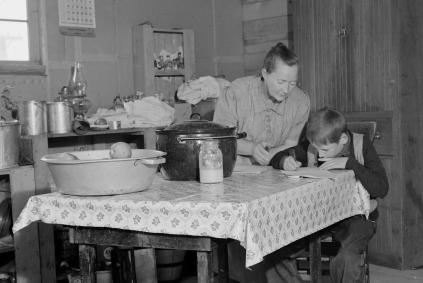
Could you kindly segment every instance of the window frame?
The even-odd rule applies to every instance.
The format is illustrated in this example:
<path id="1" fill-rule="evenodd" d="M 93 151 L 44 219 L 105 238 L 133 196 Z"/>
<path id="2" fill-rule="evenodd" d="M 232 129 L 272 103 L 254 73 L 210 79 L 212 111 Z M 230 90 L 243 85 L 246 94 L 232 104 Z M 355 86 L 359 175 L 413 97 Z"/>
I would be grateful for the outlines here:
<path id="1" fill-rule="evenodd" d="M 0 60 L 0 74 L 35 75 L 45 75 L 46 69 L 42 62 L 42 58 L 41 41 L 42 35 L 40 27 L 41 25 L 41 0 L 26 0 L 27 4 L 28 37 L 29 53 L 29 61 L 10 61 Z"/>

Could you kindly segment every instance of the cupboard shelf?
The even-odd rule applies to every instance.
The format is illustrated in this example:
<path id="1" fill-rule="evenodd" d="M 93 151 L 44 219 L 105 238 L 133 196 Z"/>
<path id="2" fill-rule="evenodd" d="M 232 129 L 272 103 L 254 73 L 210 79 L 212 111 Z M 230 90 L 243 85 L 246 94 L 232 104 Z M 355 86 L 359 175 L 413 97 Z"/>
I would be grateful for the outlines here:
<path id="1" fill-rule="evenodd" d="M 181 77 L 185 77 L 185 72 L 179 71 L 167 71 L 155 70 L 155 76 L 158 77 L 170 77 L 174 76 L 176 77 L 180 76 Z"/>

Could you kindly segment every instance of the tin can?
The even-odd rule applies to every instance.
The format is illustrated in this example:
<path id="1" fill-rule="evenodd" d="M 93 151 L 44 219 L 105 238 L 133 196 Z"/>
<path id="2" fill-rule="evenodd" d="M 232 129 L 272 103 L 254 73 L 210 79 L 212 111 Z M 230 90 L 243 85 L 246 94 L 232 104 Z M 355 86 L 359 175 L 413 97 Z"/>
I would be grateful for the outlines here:
<path id="1" fill-rule="evenodd" d="M 116 130 L 116 129 L 120 129 L 121 127 L 121 121 L 109 121 L 108 123 L 109 129 Z"/>

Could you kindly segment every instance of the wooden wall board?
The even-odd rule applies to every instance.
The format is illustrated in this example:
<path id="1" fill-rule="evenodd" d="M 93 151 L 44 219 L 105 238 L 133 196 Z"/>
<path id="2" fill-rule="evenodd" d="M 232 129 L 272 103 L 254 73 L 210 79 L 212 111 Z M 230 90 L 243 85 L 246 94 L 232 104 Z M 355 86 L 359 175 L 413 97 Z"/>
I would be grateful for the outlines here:
<path id="1" fill-rule="evenodd" d="M 275 17 L 282 15 L 287 15 L 288 11 L 287 0 L 273 0 L 269 1 L 255 2 L 250 3 L 246 3 L 242 6 L 243 20 L 246 21 Z"/>
<path id="2" fill-rule="evenodd" d="M 248 41 L 257 40 L 264 37 L 273 37 L 278 36 L 282 38 L 287 38 L 288 30 L 287 25 L 284 25 L 284 23 L 287 23 L 287 16 L 279 16 L 277 17 L 267 18 L 256 20 L 244 21 L 243 30 L 243 34 L 244 40 Z"/>
<path id="3" fill-rule="evenodd" d="M 399 41 L 401 44 L 399 50 L 400 57 L 399 60 L 400 64 L 401 126 L 402 134 L 400 138 L 404 149 L 403 153 L 404 183 L 404 211 L 403 215 L 404 221 L 404 230 L 408 238 L 404 243 L 404 260 L 408 266 L 422 266 L 423 258 L 423 253 L 421 252 L 423 244 L 423 238 L 421 234 L 423 230 L 423 184 L 421 178 L 423 174 L 423 152 L 422 148 L 423 140 L 423 111 L 421 110 L 423 103 L 421 92 L 423 85 L 421 78 L 423 70 L 421 63 L 423 59 L 423 54 L 421 51 L 423 47 L 423 20 L 421 16 L 423 12 L 423 2 L 414 0 L 404 1 L 398 1 L 398 11 L 400 19 L 400 23 Z"/>

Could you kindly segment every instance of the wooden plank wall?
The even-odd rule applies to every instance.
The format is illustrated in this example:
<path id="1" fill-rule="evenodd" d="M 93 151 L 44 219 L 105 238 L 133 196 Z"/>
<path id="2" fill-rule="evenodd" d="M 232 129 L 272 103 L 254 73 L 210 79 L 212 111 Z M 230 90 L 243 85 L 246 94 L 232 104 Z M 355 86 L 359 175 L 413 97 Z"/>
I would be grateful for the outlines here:
<path id="1" fill-rule="evenodd" d="M 257 74 L 261 68 L 264 57 L 271 46 L 272 46 L 279 42 L 283 42 L 288 45 L 289 45 L 290 32 L 288 23 L 290 16 L 288 13 L 288 4 L 289 0 L 242 0 L 243 18 L 243 31 L 244 53 L 244 69 L 246 75 Z"/>
<path id="2" fill-rule="evenodd" d="M 398 4 L 398 9 L 400 20 L 399 40 L 400 84 L 401 88 L 400 92 L 401 102 L 401 125 L 402 133 L 400 137 L 403 147 L 404 182 L 405 186 L 404 191 L 404 213 L 403 217 L 404 221 L 404 230 L 407 235 L 407 241 L 404 242 L 404 260 L 407 266 L 416 267 L 421 267 L 423 262 L 423 239 L 422 235 L 423 227 L 423 187 L 422 183 L 423 165 L 423 113 L 422 109 L 423 101 L 422 91 L 423 87 L 422 75 L 423 71 L 423 67 L 421 63 L 423 59 L 423 20 L 422 16 L 423 10 L 423 2 L 418 0 L 395 0 Z"/>

